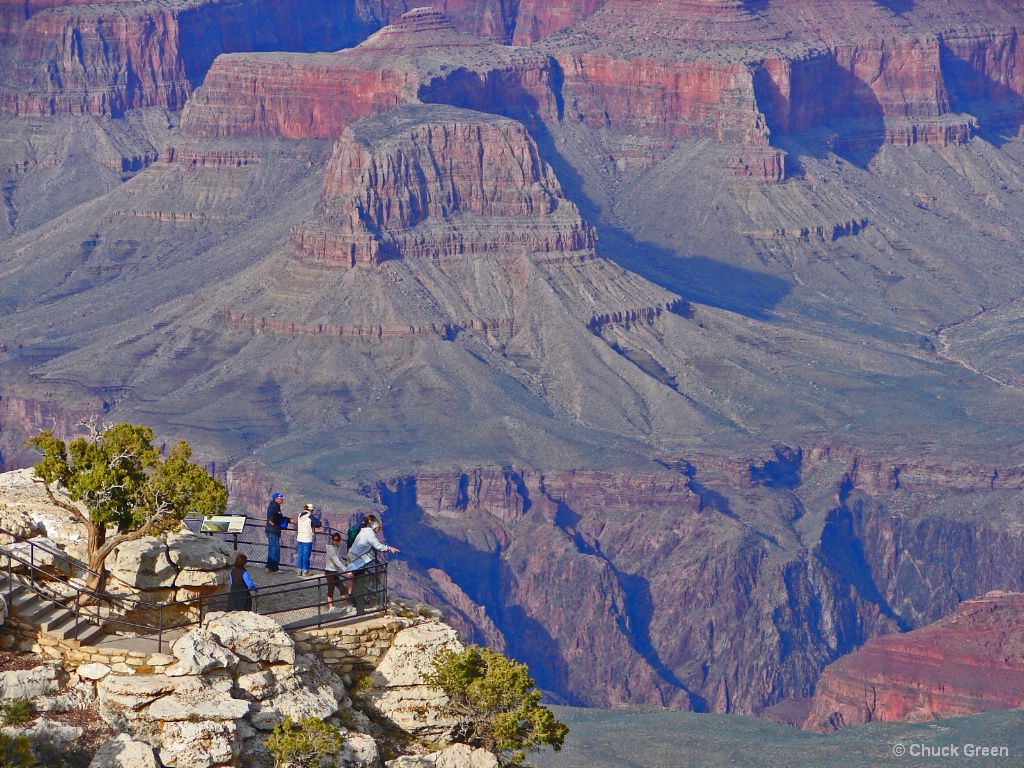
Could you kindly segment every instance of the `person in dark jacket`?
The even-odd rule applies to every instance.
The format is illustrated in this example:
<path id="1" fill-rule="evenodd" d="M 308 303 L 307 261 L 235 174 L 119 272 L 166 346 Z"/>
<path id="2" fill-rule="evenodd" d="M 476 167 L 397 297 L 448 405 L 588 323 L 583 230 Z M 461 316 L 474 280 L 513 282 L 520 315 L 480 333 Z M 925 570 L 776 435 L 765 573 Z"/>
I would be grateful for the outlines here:
<path id="1" fill-rule="evenodd" d="M 284 494 L 274 493 L 268 505 L 266 519 L 266 526 L 265 531 L 268 543 L 266 566 L 266 571 L 275 572 L 279 571 L 280 552 L 281 522 L 286 519 L 281 512 L 281 503 L 284 499 Z"/>
<path id="2" fill-rule="evenodd" d="M 256 586 L 252 581 L 246 569 L 247 558 L 243 553 L 236 556 L 234 566 L 230 573 L 230 588 L 227 607 L 227 611 L 252 611 L 253 601 L 251 590 L 255 590 Z"/>

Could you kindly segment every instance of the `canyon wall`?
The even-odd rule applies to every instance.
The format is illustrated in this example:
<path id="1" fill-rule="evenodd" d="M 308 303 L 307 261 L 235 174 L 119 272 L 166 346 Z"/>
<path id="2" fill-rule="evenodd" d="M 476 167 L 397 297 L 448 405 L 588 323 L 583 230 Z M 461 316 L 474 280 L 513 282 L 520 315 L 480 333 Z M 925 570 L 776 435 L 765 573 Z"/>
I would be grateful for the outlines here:
<path id="1" fill-rule="evenodd" d="M 413 10 L 351 50 L 319 55 L 241 54 L 220 57 L 188 104 L 181 120 L 184 134 L 194 138 L 281 136 L 292 139 L 315 137 L 337 138 L 345 127 L 364 116 L 380 114 L 404 104 L 439 103 L 507 115 L 524 120 L 557 119 L 557 102 L 550 63 L 546 58 L 523 49 L 513 49 L 456 31 L 450 20 L 430 8 Z"/>
<path id="2" fill-rule="evenodd" d="M 781 481 L 780 459 L 738 467 L 724 474 L 701 461 L 691 475 L 613 475 L 592 471 L 551 472 L 481 469 L 450 475 L 421 475 L 380 484 L 378 498 L 388 507 L 387 530 L 419 574 L 441 569 L 493 624 L 472 629 L 480 638 L 499 632 L 510 653 L 528 663 L 543 687 L 570 704 L 607 707 L 628 701 L 717 712 L 756 713 L 784 698 L 805 698 L 825 666 L 876 636 L 898 634 L 879 643 L 900 643 L 900 631 L 923 625 L 955 609 L 958 599 L 1017 585 L 1024 541 L 1020 533 L 1003 533 L 985 520 L 956 522 L 928 512 L 925 496 L 967 493 L 933 484 L 925 491 L 874 497 L 849 489 L 849 473 L 842 474 L 832 504 L 816 534 L 799 533 L 801 516 L 823 503 L 810 490 L 770 488 L 770 475 Z M 444 589 L 419 581 L 409 589 L 444 603 Z M 831 464 L 802 467 L 805 475 L 839 470 Z M 451 610 L 472 626 L 465 602 Z M 919 512 L 906 510 L 907 498 L 923 504 Z M 942 553 L 960 551 L 954 563 Z"/>

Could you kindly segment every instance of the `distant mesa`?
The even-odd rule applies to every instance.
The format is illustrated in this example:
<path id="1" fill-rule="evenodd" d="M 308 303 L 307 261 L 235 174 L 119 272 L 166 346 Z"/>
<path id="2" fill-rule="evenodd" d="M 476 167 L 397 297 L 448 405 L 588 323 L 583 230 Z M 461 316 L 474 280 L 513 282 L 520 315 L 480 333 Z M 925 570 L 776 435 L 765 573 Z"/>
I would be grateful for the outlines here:
<path id="1" fill-rule="evenodd" d="M 827 666 L 818 682 L 810 713 L 803 727 L 821 732 L 872 722 L 919 722 L 1024 706 L 1024 594 L 993 592 L 983 597 L 964 601 L 952 615 L 917 631 L 871 639 L 861 649 Z"/>
<path id="2" fill-rule="evenodd" d="M 540 157 L 535 143 L 521 124 L 509 119 L 445 106 L 402 107 L 383 116 L 367 118 L 346 129 L 336 145 L 326 173 L 317 225 L 304 224 L 293 229 L 293 243 L 304 258 L 338 267 L 370 266 L 392 258 L 449 258 L 481 253 L 529 254 L 592 257 L 597 236 L 582 220 L 576 205 L 566 200 L 550 167 Z"/>

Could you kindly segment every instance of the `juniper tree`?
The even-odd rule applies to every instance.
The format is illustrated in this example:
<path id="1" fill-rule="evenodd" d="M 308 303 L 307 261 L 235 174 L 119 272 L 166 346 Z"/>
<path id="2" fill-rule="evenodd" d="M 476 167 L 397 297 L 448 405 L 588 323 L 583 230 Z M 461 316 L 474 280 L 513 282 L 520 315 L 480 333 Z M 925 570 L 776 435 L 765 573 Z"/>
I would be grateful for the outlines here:
<path id="1" fill-rule="evenodd" d="M 153 446 L 153 431 L 147 427 L 121 423 L 102 429 L 90 428 L 89 436 L 75 439 L 68 445 L 47 430 L 26 441 L 26 446 L 40 451 L 43 459 L 33 467 L 51 502 L 74 515 L 85 524 L 88 532 L 88 566 L 92 573 L 86 588 L 97 591 L 105 589 L 106 557 L 121 544 L 178 528 L 187 513 L 210 515 L 224 513 L 228 491 L 202 467 L 191 462 L 191 449 L 184 440 L 172 447 L 166 459 L 161 458 L 161 448 Z M 82 505 L 70 504 L 55 495 L 55 488 L 61 488 L 71 501 Z"/>
<path id="2" fill-rule="evenodd" d="M 556 720 L 552 712 L 540 704 L 541 693 L 534 688 L 535 682 L 529 676 L 527 667 L 486 648 L 471 646 L 460 653 L 445 649 L 435 657 L 432 671 L 424 676 L 428 684 L 444 691 L 449 699 L 448 710 L 460 720 L 461 725 L 454 735 L 456 740 L 494 752 L 505 764 L 521 764 L 528 752 L 548 745 L 559 751 L 568 732 L 568 727 Z"/>

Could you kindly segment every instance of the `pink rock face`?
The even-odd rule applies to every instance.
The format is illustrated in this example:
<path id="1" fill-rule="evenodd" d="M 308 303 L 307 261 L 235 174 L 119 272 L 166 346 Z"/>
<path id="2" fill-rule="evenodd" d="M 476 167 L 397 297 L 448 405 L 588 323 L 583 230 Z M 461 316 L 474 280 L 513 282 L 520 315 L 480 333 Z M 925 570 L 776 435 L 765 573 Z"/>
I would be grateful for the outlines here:
<path id="1" fill-rule="evenodd" d="M 917 631 L 869 640 L 862 648 L 827 667 L 819 680 L 810 713 L 803 727 L 825 733 L 842 727 L 873 722 L 924 721 L 1024 706 L 1024 594 L 992 593 L 982 598 L 964 601 L 952 616 Z"/>
<path id="2" fill-rule="evenodd" d="M 119 116 L 129 109 L 156 106 L 178 111 L 219 54 L 236 51 L 265 50 L 329 51 L 355 44 L 408 7 L 400 0 L 333 3 L 320 0 L 296 5 L 259 0 L 224 3 L 211 0 L 189 0 L 174 4 L 139 2 L 102 3 L 82 2 L 49 2 L 0 5 L 0 45 L 11 46 L 12 67 L 0 85 L 0 109 L 11 115 L 46 116 L 61 113 Z"/>
<path id="3" fill-rule="evenodd" d="M 522 253 L 591 252 L 595 241 L 593 231 L 581 221 L 576 207 L 564 199 L 560 185 L 524 127 L 514 121 L 446 107 L 419 107 L 395 111 L 384 117 L 363 121 L 343 132 L 328 165 L 322 196 L 322 228 L 298 227 L 292 237 L 299 251 L 314 260 L 343 266 L 372 265 L 388 258 L 407 257 L 437 258 L 487 252 Z"/>
<path id="4" fill-rule="evenodd" d="M 520 0 L 514 35 L 512 41 L 513 45 L 531 45 L 591 14 L 603 6 L 607 0 Z"/>
<path id="5" fill-rule="evenodd" d="M 406 103 L 448 103 L 481 111 L 552 115 L 557 111 L 549 60 L 528 51 L 512 49 L 458 32 L 446 17 L 427 7 L 405 14 L 395 25 L 384 28 L 356 48 L 332 54 L 242 54 L 218 57 L 206 80 L 187 105 L 182 121 L 184 134 L 195 138 L 265 136 L 338 138 L 345 127 L 364 116 L 380 114 Z"/>

